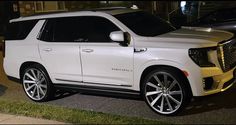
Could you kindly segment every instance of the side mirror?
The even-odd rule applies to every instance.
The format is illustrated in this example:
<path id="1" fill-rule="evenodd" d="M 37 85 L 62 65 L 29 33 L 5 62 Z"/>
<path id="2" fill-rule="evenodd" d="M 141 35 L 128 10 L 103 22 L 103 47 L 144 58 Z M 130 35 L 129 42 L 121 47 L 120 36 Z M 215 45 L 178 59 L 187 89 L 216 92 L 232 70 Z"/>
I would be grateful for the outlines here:
<path id="1" fill-rule="evenodd" d="M 114 31 L 110 33 L 110 39 L 116 42 L 119 42 L 121 46 L 128 46 L 130 43 L 131 38 L 129 33 L 127 32 L 118 31 Z"/>

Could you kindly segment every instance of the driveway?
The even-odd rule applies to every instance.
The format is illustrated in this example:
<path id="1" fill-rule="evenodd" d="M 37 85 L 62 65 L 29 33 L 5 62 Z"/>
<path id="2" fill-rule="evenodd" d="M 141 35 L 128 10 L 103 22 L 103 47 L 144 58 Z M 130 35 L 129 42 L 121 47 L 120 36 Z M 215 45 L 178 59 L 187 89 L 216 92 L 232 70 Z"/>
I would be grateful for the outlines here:
<path id="1" fill-rule="evenodd" d="M 89 94 L 74 92 L 58 92 L 57 97 L 53 100 L 45 103 L 53 105 L 57 105 L 65 107 L 76 108 L 80 109 L 107 113 L 120 115 L 127 116 L 134 116 L 146 118 L 151 119 L 155 119 L 166 122 L 181 124 L 226 124 L 236 124 L 236 84 L 231 88 L 225 92 L 205 97 L 194 98 L 187 108 L 178 116 L 174 116 L 168 117 L 159 115 L 153 112 L 145 103 L 145 102 L 140 99 L 134 98 L 123 98 L 119 97 Z M 12 82 L 7 79 L 2 68 L 2 61 L 0 61 L 0 98 L 5 98 L 17 100 L 25 100 L 30 101 L 26 96 L 23 91 L 22 86 L 18 83 Z M 0 56 L 0 60 L 2 60 L 2 56 Z M 2 55 L 1 51 L 0 55 Z"/>

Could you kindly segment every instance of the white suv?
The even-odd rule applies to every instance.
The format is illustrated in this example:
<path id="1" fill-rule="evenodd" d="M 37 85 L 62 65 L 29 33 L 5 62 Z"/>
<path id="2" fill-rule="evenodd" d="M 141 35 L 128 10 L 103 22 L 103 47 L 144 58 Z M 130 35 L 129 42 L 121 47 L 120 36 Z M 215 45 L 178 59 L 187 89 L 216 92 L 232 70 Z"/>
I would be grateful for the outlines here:
<path id="1" fill-rule="evenodd" d="M 68 12 L 22 17 L 10 21 L 5 38 L 4 69 L 8 77 L 11 79 L 15 78 L 21 80 L 25 92 L 29 98 L 35 101 L 46 101 L 53 95 L 54 89 L 58 87 L 85 90 L 106 92 L 124 94 L 141 94 L 148 105 L 156 112 L 161 114 L 170 115 L 175 114 L 185 107 L 192 96 L 203 96 L 212 94 L 223 91 L 232 86 L 235 81 L 234 72 L 236 64 L 236 41 L 233 37 L 233 33 L 207 28 L 189 28 L 175 29 L 170 24 L 159 18 L 146 12 L 137 9 L 119 8 L 114 9 L 108 9 L 74 12 Z"/>

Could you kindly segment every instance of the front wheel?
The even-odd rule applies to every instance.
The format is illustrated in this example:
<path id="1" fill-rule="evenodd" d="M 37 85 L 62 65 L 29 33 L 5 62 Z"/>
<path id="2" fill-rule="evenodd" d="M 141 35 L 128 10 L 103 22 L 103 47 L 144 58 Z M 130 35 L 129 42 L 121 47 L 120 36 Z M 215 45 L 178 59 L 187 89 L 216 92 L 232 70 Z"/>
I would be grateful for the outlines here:
<path id="1" fill-rule="evenodd" d="M 190 97 L 191 94 L 188 87 L 187 88 L 188 83 L 184 78 L 184 77 L 180 75 L 177 71 L 172 69 L 173 68 L 167 68 L 163 67 L 165 68 L 159 68 L 149 73 L 145 78 L 142 85 L 142 93 L 145 100 L 148 105 L 156 112 L 163 115 L 173 115 L 177 113 L 182 110 L 182 109 L 191 98 Z"/>
<path id="2" fill-rule="evenodd" d="M 39 65 L 33 65 L 29 67 L 24 71 L 24 73 L 22 79 L 23 88 L 25 92 L 27 95 L 31 100 L 40 102 L 41 101 L 46 101 L 50 99 L 52 97 L 53 93 L 53 87 L 50 80 L 43 67 Z"/>

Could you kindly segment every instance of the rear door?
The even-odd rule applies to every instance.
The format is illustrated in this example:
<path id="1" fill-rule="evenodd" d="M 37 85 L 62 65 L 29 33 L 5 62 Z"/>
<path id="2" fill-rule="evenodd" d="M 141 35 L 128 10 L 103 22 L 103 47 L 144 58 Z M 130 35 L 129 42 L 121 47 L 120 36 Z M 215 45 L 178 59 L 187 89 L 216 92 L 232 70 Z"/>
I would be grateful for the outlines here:
<path id="1" fill-rule="evenodd" d="M 40 37 L 39 48 L 40 54 L 42 59 L 48 70 L 48 71 L 52 77 L 53 82 L 58 83 L 62 83 L 77 84 L 78 82 L 82 82 L 82 73 L 80 57 L 80 50 L 79 46 L 78 41 L 75 40 L 78 27 L 77 26 L 74 18 L 57 18 L 55 19 L 51 19 L 47 20 L 46 24 L 42 33 Z"/>

